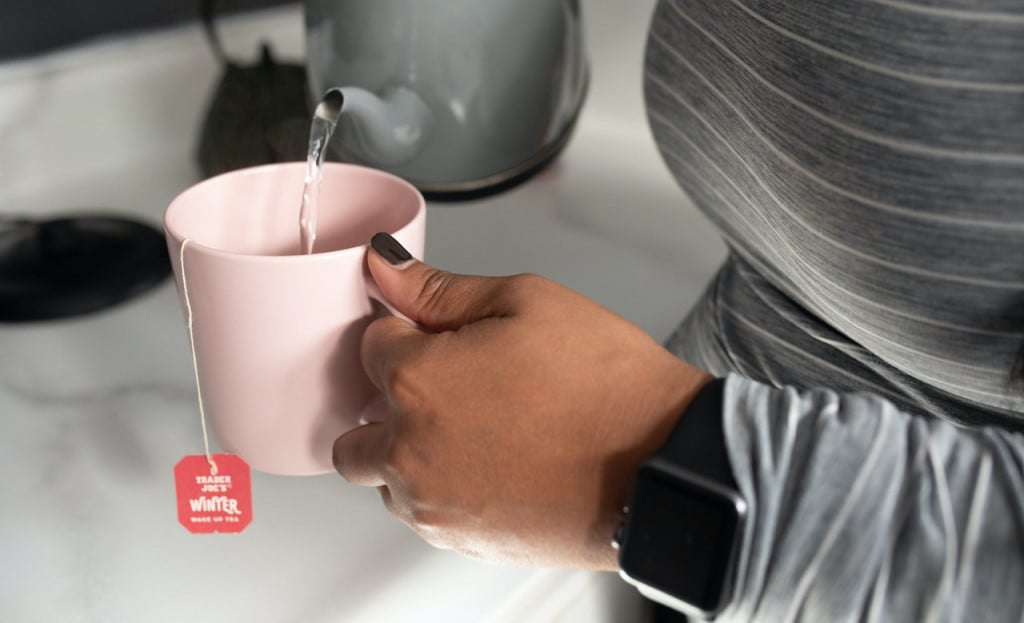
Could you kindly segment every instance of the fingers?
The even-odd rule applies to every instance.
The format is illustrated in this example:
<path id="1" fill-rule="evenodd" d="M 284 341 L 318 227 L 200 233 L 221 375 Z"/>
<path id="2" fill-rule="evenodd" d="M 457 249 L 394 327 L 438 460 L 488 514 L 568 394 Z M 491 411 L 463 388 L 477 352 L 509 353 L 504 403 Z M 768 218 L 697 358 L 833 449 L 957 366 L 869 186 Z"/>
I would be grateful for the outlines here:
<path id="1" fill-rule="evenodd" d="M 380 487 L 385 485 L 384 470 L 387 454 L 387 437 L 384 425 L 377 423 L 370 423 L 351 430 L 337 438 L 333 446 L 333 459 L 334 467 L 343 478 L 355 485 L 371 487 Z"/>
<path id="2" fill-rule="evenodd" d="M 377 389 L 386 395 L 390 395 L 394 372 L 416 353 L 424 349 L 429 338 L 429 334 L 424 333 L 397 317 L 385 317 L 372 322 L 363 333 L 360 348 L 361 361 L 366 374 Z"/>
<path id="3" fill-rule="evenodd" d="M 376 234 L 371 243 L 373 251 L 367 255 L 369 268 L 384 297 L 399 311 L 425 327 L 436 330 L 451 330 L 481 319 L 512 311 L 501 308 L 501 300 L 498 294 L 502 278 L 458 275 L 437 269 L 413 259 L 398 242 L 386 234 Z"/>

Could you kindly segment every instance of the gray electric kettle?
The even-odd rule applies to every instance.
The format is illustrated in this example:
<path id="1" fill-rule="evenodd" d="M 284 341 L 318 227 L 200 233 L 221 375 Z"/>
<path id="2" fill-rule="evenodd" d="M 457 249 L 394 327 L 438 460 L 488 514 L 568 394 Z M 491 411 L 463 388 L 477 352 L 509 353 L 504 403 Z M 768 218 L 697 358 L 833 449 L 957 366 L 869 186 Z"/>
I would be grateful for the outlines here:
<path id="1" fill-rule="evenodd" d="M 308 79 L 314 101 L 329 88 L 340 87 L 344 100 L 341 118 L 330 149 L 335 158 L 384 169 L 403 177 L 430 195 L 475 193 L 507 187 L 537 171 L 558 154 L 568 141 L 586 93 L 587 73 L 579 0 L 305 0 L 305 12 Z"/>

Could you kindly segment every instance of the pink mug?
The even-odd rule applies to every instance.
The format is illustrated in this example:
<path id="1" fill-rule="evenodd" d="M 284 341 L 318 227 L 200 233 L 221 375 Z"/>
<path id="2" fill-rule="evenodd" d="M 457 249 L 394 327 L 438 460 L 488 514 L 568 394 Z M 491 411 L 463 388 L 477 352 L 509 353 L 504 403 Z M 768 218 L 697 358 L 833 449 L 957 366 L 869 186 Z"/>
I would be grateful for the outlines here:
<path id="1" fill-rule="evenodd" d="M 201 182 L 176 197 L 165 211 L 164 226 L 179 295 L 187 321 L 190 306 L 198 383 L 207 422 L 222 449 L 242 456 L 254 469 L 275 474 L 310 475 L 332 471 L 332 443 L 339 435 L 367 421 L 378 394 L 362 368 L 358 351 L 361 335 L 379 308 L 370 295 L 375 290 L 365 265 L 366 246 L 374 233 L 384 230 L 400 241 L 414 256 L 422 257 L 425 232 L 425 201 L 410 183 L 378 170 L 346 164 L 325 163 L 314 254 L 300 254 L 299 210 L 306 163 L 296 162 L 250 168 L 228 173 Z"/>

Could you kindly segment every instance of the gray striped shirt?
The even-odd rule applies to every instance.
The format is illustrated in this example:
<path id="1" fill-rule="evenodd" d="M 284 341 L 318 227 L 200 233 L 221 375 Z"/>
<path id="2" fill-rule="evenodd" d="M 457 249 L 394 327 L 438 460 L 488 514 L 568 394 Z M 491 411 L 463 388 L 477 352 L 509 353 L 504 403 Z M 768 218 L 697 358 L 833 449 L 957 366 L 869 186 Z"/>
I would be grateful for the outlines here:
<path id="1" fill-rule="evenodd" d="M 1024 430 L 1024 386 L 1018 361 L 1024 344 L 1024 3 L 1019 0 L 662 0 L 653 19 L 646 59 L 645 90 L 650 123 L 664 160 L 694 203 L 720 228 L 732 256 L 668 345 L 677 353 L 717 375 L 736 374 L 727 385 L 725 423 L 736 476 L 756 511 L 747 535 L 735 620 L 1024 620 L 1024 437 L 1009 431 Z M 767 387 L 827 388 L 840 392 L 777 390 Z"/>

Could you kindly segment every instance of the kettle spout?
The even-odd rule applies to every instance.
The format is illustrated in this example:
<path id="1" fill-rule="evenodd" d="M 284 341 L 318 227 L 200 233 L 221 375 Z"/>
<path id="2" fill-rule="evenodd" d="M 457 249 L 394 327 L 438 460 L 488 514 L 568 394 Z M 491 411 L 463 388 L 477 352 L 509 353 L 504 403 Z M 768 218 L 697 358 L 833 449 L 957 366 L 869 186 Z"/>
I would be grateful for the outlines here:
<path id="1" fill-rule="evenodd" d="M 332 89 L 328 93 L 340 92 L 342 101 L 340 111 L 339 132 L 343 150 L 361 161 L 371 165 L 386 166 L 400 165 L 416 156 L 429 133 L 431 122 L 431 113 L 425 102 L 413 90 L 400 86 L 389 90 L 379 96 L 367 90 L 357 87 L 343 87 Z"/>

